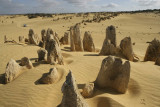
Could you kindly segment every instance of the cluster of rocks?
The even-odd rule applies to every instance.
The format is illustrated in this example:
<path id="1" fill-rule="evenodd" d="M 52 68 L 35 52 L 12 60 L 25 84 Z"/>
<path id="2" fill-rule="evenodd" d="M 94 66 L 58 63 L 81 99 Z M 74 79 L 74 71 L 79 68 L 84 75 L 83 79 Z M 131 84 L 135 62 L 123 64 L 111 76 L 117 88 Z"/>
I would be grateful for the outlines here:
<path id="1" fill-rule="evenodd" d="M 71 27 L 70 30 L 70 39 L 71 51 L 85 51 L 94 52 L 95 51 L 95 47 L 92 36 L 91 36 L 90 32 L 85 32 L 84 34 L 83 43 L 81 37 L 81 33 L 79 24 L 75 24 L 77 25 Z"/>
<path id="2" fill-rule="evenodd" d="M 9 83 L 18 77 L 22 72 L 22 68 L 25 67 L 28 69 L 32 69 L 33 67 L 33 66 L 30 60 L 28 59 L 30 58 L 24 57 L 21 59 L 21 63 L 19 64 L 14 60 L 12 59 L 8 62 L 6 67 L 5 74 L 5 82 L 6 84 Z"/>
<path id="3" fill-rule="evenodd" d="M 103 14 L 99 13 L 101 14 L 95 14 L 93 17 L 93 19 L 82 20 L 82 23 L 86 22 L 90 23 L 94 22 L 101 23 L 99 22 L 104 21 L 108 19 L 108 20 L 117 16 L 118 16 L 118 13 L 113 13 L 109 14 L 105 15 L 107 14 Z M 104 16 L 101 16 L 102 15 Z"/>
<path id="4" fill-rule="evenodd" d="M 156 39 L 152 40 L 149 44 L 148 49 L 147 47 L 146 53 L 144 59 L 144 61 L 154 61 L 156 65 L 159 65 L 160 67 L 160 41 Z"/>
<path id="5" fill-rule="evenodd" d="M 59 39 L 58 34 L 53 32 L 53 30 L 49 28 L 47 31 L 43 30 L 41 31 L 42 39 L 42 44 L 44 44 L 43 47 L 45 47 L 45 51 L 43 48 L 41 51 L 38 52 L 41 52 L 41 55 L 39 54 L 40 56 L 39 57 L 41 56 L 42 54 L 42 58 L 39 58 L 40 60 L 42 59 L 46 59 L 44 58 L 47 53 L 47 62 L 51 64 L 56 64 L 57 61 L 59 65 L 60 64 L 63 64 L 63 58 L 60 47 Z"/>
<path id="6" fill-rule="evenodd" d="M 61 103 L 58 107 L 89 107 L 87 103 L 85 102 L 84 98 L 92 97 L 94 93 L 94 89 L 95 87 L 103 89 L 112 89 L 120 93 L 125 93 L 127 90 L 130 77 L 130 65 L 129 61 L 125 61 L 124 64 L 121 58 L 118 58 L 110 56 L 102 60 L 101 68 L 97 77 L 94 83 L 89 83 L 85 84 L 85 85 L 82 92 L 80 93 L 77 86 L 75 79 L 71 71 L 70 71 L 66 77 L 66 81 L 63 83 L 61 91 L 62 91 L 63 95 L 63 97 Z"/>
<path id="7" fill-rule="evenodd" d="M 119 47 L 117 47 L 116 38 L 116 31 L 115 27 L 111 25 L 112 26 L 108 26 L 106 30 L 106 37 L 103 43 L 102 49 L 101 50 L 99 54 L 102 55 L 120 55 L 124 57 L 128 60 L 132 61 L 136 61 L 139 60 L 134 57 L 135 56 L 133 51 L 131 38 L 130 37 L 126 37 L 123 39 L 122 39 Z"/>

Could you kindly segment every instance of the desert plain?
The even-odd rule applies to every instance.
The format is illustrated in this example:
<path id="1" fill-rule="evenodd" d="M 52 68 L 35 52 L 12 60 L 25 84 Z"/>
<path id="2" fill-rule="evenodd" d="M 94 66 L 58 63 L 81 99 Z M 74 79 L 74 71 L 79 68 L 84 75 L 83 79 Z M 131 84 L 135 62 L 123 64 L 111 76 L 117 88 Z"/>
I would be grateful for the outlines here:
<path id="1" fill-rule="evenodd" d="M 22 15 L 4 15 L 0 16 L 0 71 L 1 77 L 5 72 L 6 66 L 9 60 L 13 59 L 19 62 L 22 57 L 28 57 L 33 64 L 34 68 L 32 69 L 24 69 L 23 73 L 10 83 L 6 84 L 0 84 L 0 107 L 54 107 L 58 106 L 61 102 L 63 95 L 61 91 L 61 88 L 65 80 L 69 70 L 71 70 L 76 80 L 80 92 L 82 90 L 81 87 L 86 83 L 95 81 L 100 70 L 101 64 L 103 59 L 107 57 L 106 55 L 99 56 L 99 53 L 102 47 L 106 34 L 106 28 L 111 25 L 115 26 L 116 29 L 117 45 L 119 45 L 121 40 L 126 37 L 131 37 L 133 45 L 133 50 L 136 55 L 139 59 L 139 61 L 135 62 L 130 61 L 131 69 L 130 74 L 130 78 L 127 90 L 125 94 L 121 94 L 111 90 L 95 89 L 92 97 L 88 98 L 84 98 L 90 107 L 160 107 L 160 66 L 156 65 L 154 61 L 144 61 L 144 57 L 148 46 L 148 42 L 152 41 L 155 38 L 160 40 L 160 13 L 156 14 L 154 12 L 145 13 L 136 13 L 132 14 L 128 13 L 123 13 L 113 18 L 109 19 L 99 22 L 86 23 L 81 23 L 80 27 L 81 33 L 82 40 L 85 32 L 90 30 L 96 50 L 95 52 L 76 52 L 70 51 L 70 45 L 61 45 L 61 50 L 63 57 L 64 61 L 64 65 L 58 65 L 60 64 L 52 65 L 38 62 L 34 61 L 38 58 L 37 50 L 41 47 L 18 42 L 19 36 L 23 36 L 28 39 L 29 29 L 33 29 L 35 33 L 41 37 L 41 30 L 50 28 L 57 33 L 59 37 L 63 36 L 65 32 L 69 32 L 70 27 L 87 19 L 92 19 L 95 13 L 90 13 L 86 19 L 82 16 L 77 17 L 76 14 L 65 14 L 53 15 L 53 17 L 39 17 L 30 19 L 26 16 Z M 36 84 L 37 80 L 40 79 L 43 74 L 48 72 L 50 68 L 54 68 L 52 67 L 56 67 L 60 75 L 60 77 L 58 81 L 52 84 Z M 4 43 L 4 38 L 5 34 L 9 40 L 15 40 L 17 43 Z M 72 18 L 66 20 L 62 18 L 68 16 L 72 16 Z M 127 59 L 123 59 L 124 62 Z M 55 19 L 59 18 L 59 20 Z M 24 24 L 26 25 L 24 28 Z"/>

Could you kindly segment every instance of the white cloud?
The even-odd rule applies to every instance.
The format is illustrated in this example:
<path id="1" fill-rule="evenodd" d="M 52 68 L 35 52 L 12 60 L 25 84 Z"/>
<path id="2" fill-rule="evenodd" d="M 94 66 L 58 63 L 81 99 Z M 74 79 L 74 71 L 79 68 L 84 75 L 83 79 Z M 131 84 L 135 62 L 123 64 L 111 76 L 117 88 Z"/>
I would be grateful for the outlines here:
<path id="1" fill-rule="evenodd" d="M 138 3 L 138 5 L 143 6 L 160 6 L 160 0 L 133 0 L 133 1 Z"/>
<path id="2" fill-rule="evenodd" d="M 115 8 L 119 6 L 118 4 L 112 3 L 110 3 L 108 4 L 100 6 L 103 8 Z"/>
<path id="3" fill-rule="evenodd" d="M 85 5 L 90 2 L 97 1 L 95 0 L 63 0 L 69 3 L 70 4 L 76 5 L 80 6 Z"/>
<path id="4" fill-rule="evenodd" d="M 54 6 L 58 5 L 58 2 L 55 0 L 37 0 L 38 4 L 40 4 L 40 6 L 43 6 L 47 8 L 48 7 Z"/>

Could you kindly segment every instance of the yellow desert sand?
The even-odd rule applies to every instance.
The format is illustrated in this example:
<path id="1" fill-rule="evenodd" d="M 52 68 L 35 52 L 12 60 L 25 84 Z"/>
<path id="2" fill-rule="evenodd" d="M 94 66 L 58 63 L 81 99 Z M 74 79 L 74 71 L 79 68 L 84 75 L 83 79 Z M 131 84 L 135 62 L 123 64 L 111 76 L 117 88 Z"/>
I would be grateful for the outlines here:
<path id="1" fill-rule="evenodd" d="M 160 66 L 156 65 L 154 61 L 143 61 L 145 56 L 146 51 L 149 44 L 145 42 L 151 42 L 155 38 L 160 40 L 160 14 L 151 13 L 137 13 L 133 14 L 125 13 L 119 15 L 114 18 L 108 19 L 99 23 L 95 22 L 89 23 L 81 23 L 80 27 L 81 33 L 81 38 L 83 38 L 85 32 L 89 31 L 93 39 L 95 47 L 96 52 L 74 52 L 70 51 L 70 45 L 61 45 L 61 50 L 63 58 L 64 65 L 55 64 L 57 65 L 46 64 L 45 62 L 37 62 L 38 58 L 37 50 L 41 48 L 38 46 L 25 44 L 23 43 L 19 43 L 19 36 L 23 36 L 28 39 L 29 29 L 33 29 L 34 33 L 41 36 L 41 30 L 50 28 L 57 33 L 60 38 L 64 35 L 65 32 L 69 32 L 70 27 L 78 23 L 82 22 L 83 17 L 78 17 L 74 14 L 61 15 L 57 15 L 52 18 L 45 18 L 39 17 L 31 19 L 28 19 L 28 17 L 23 15 L 13 15 L 15 16 L 8 15 L 0 16 L 0 65 L 1 83 L 5 72 L 6 66 L 10 59 L 15 59 L 19 64 L 22 57 L 28 57 L 33 64 L 34 68 L 30 69 L 24 68 L 22 74 L 18 76 L 15 80 L 7 84 L 0 84 L 0 107 L 56 107 L 61 103 L 63 95 L 61 91 L 62 86 L 65 81 L 67 75 L 70 69 L 72 71 L 80 92 L 82 91 L 82 87 L 87 83 L 95 81 L 100 70 L 102 61 L 102 60 L 108 56 L 99 56 L 99 53 L 102 47 L 106 34 L 106 28 L 111 25 L 115 26 L 116 30 L 117 40 L 117 46 L 119 46 L 122 39 L 129 36 L 132 40 L 133 46 L 133 50 L 136 55 L 139 59 L 138 63 L 130 61 L 131 70 L 130 73 L 130 78 L 127 90 L 125 94 L 121 94 L 109 89 L 107 90 L 95 88 L 93 96 L 89 98 L 84 98 L 90 107 L 156 107 L 160 107 Z M 59 74 L 59 79 L 52 84 L 38 84 L 38 80 L 41 78 L 44 73 L 48 73 L 50 69 L 56 67 Z M 8 40 L 14 40 L 18 43 L 4 43 L 4 38 L 5 34 Z M 65 20 L 61 18 L 72 15 L 72 19 Z M 92 19 L 94 14 L 92 13 L 85 19 Z M 55 19 L 60 18 L 59 21 Z M 25 23 L 26 27 L 23 27 Z M 124 58 L 123 61 L 127 61 Z"/>

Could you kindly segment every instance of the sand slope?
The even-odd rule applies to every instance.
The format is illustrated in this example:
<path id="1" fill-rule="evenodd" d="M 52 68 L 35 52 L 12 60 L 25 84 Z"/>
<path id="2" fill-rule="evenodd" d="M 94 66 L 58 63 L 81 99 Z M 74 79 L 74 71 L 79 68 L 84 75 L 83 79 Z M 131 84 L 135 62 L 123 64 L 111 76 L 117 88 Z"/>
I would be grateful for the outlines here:
<path id="1" fill-rule="evenodd" d="M 65 65 L 56 65 L 61 76 L 61 77 L 57 83 L 51 85 L 47 85 L 37 84 L 37 80 L 44 74 L 42 73 L 46 73 L 54 66 L 42 63 L 36 63 L 35 60 L 38 56 L 36 51 L 40 48 L 36 46 L 27 45 L 9 44 L 4 44 L 3 41 L 4 35 L 17 41 L 18 41 L 18 36 L 22 35 L 23 36 L 28 37 L 28 32 L 31 27 L 36 33 L 40 35 L 41 30 L 44 29 L 51 28 L 55 31 L 61 36 L 70 28 L 67 28 L 82 20 L 82 18 L 73 17 L 73 19 L 65 21 L 66 20 L 61 20 L 54 22 L 52 18 L 45 18 L 27 19 L 27 17 L 21 16 L 16 16 L 16 18 L 10 19 L 11 18 L 5 19 L 9 16 L 1 16 L 0 20 L 5 20 L 4 23 L 0 23 L 0 74 L 4 73 L 7 62 L 12 58 L 18 61 L 25 56 L 30 58 L 33 63 L 34 68 L 30 70 L 25 70 L 24 73 L 12 82 L 6 85 L 0 84 L 0 107 L 22 107 L 20 106 L 29 107 L 55 107 L 60 103 L 62 98 L 61 87 L 64 81 L 66 76 L 69 69 L 71 69 L 78 85 L 79 89 L 87 82 L 93 82 L 96 78 L 101 66 L 102 60 L 107 56 L 97 56 L 98 52 L 93 53 L 87 52 L 69 52 L 69 45 L 65 45 L 61 47 L 65 62 Z M 145 106 L 150 107 L 160 107 L 160 66 L 154 65 L 154 62 L 143 62 L 143 60 L 147 46 L 146 42 L 156 38 L 160 40 L 160 15 L 151 13 L 145 14 L 124 14 L 117 17 L 116 18 L 99 23 L 87 23 L 87 25 L 81 25 L 82 36 L 85 31 L 91 31 L 96 48 L 101 49 L 105 35 L 105 28 L 111 24 L 117 26 L 116 33 L 117 31 L 117 41 L 119 45 L 120 40 L 127 36 L 130 36 L 135 44 L 133 47 L 135 53 L 140 58 L 141 62 L 131 62 L 131 78 L 129 84 L 128 91 L 124 94 L 119 94 L 111 90 L 106 90 L 96 89 L 94 93 L 94 97 L 86 99 L 90 106 L 91 107 L 141 107 Z M 22 27 L 23 24 L 27 24 L 29 27 Z"/>

